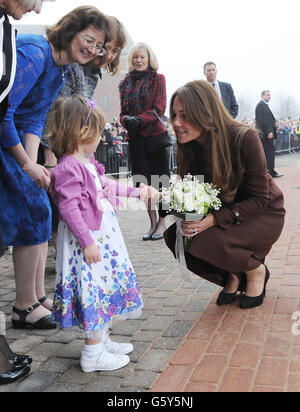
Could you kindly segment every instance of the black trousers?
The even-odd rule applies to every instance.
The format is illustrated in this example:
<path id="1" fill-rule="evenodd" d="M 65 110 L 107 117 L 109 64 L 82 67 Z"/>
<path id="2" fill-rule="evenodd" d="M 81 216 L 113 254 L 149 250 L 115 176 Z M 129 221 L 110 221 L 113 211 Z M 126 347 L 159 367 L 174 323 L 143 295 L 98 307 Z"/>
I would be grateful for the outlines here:
<path id="1" fill-rule="evenodd" d="M 272 175 L 274 173 L 275 163 L 275 146 L 274 139 L 263 139 L 262 142 L 266 158 L 268 172 Z"/>

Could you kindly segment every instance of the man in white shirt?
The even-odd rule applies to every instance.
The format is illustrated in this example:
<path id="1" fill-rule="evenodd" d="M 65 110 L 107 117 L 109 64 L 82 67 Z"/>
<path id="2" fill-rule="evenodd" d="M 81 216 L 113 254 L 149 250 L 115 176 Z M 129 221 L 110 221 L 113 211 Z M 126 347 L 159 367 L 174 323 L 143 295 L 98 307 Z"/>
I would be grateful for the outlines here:
<path id="1" fill-rule="evenodd" d="M 229 83 L 221 82 L 216 79 L 217 75 L 217 70 L 215 62 L 207 62 L 204 66 L 204 74 L 208 82 L 212 84 L 215 88 L 218 94 L 224 105 L 233 118 L 237 117 L 239 108 L 233 91 L 232 87 Z"/>

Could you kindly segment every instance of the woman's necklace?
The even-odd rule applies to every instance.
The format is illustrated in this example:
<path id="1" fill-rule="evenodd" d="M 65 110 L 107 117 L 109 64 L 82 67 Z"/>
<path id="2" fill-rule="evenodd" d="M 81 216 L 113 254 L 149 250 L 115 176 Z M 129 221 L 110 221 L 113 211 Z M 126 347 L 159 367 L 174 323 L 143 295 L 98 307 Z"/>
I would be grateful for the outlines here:
<path id="1" fill-rule="evenodd" d="M 65 76 L 68 70 L 68 66 L 63 64 L 62 61 L 61 55 L 61 51 L 59 51 L 58 54 L 57 65 L 61 66 L 62 78 L 63 83 L 65 80 Z"/>
<path id="2" fill-rule="evenodd" d="M 62 80 L 64 83 L 65 79 L 65 76 L 68 70 L 68 67 L 67 66 L 63 66 L 61 67 L 62 73 Z"/>

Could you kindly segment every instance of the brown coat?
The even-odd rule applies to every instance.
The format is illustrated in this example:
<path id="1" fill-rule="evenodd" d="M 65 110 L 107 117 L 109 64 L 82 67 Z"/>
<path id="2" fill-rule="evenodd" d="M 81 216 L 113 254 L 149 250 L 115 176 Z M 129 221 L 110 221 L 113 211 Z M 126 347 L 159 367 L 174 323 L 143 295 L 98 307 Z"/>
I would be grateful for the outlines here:
<path id="1" fill-rule="evenodd" d="M 278 239 L 283 229 L 285 212 L 283 194 L 267 172 L 265 154 L 260 140 L 255 130 L 251 129 L 245 134 L 241 149 L 241 159 L 245 170 L 243 182 L 239 188 L 234 203 L 224 206 L 218 211 L 213 212 L 218 224 L 195 236 L 186 257 L 187 265 L 190 270 L 200 276 L 219 285 L 224 286 L 229 273 L 240 274 L 256 268 L 263 263 L 272 246 Z M 165 240 L 168 247 L 174 252 L 176 237 L 176 228 L 173 224 L 165 233 Z M 240 213 L 237 220 L 235 212 Z"/>

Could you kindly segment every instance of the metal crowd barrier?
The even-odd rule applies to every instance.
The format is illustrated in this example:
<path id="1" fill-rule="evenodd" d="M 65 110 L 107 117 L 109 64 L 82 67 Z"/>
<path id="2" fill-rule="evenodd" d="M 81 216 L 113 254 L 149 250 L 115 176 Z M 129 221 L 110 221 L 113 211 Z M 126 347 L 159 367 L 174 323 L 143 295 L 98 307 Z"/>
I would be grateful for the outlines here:
<path id="1" fill-rule="evenodd" d="M 275 152 L 276 154 L 287 153 L 292 153 L 300 150 L 300 138 L 295 133 L 291 132 L 289 132 L 288 136 L 283 137 L 279 135 L 275 141 Z"/>
<path id="2" fill-rule="evenodd" d="M 95 155 L 97 160 L 102 163 L 103 163 L 106 169 L 106 175 L 118 178 L 123 177 L 131 177 L 131 166 L 128 142 L 120 142 L 116 145 L 109 145 L 106 143 L 100 143 L 100 144 Z M 295 133 L 289 133 L 288 138 L 282 138 L 280 135 L 275 141 L 275 154 L 288 153 L 292 153 L 296 151 L 300 151 L 300 139 Z M 177 155 L 176 144 L 174 144 L 168 148 L 169 156 L 169 166 L 171 173 L 176 173 L 177 169 Z"/>
<path id="3" fill-rule="evenodd" d="M 107 143 L 100 143 L 95 154 L 96 159 L 104 165 L 106 169 L 106 175 L 111 176 L 116 178 L 125 177 L 131 177 L 131 167 L 129 150 L 129 146 L 128 142 L 120 142 L 116 145 L 110 145 Z M 177 168 L 176 163 L 176 145 L 174 144 L 168 148 L 169 154 L 169 165 L 171 173 L 175 173 Z"/>
<path id="4" fill-rule="evenodd" d="M 100 143 L 95 154 L 96 159 L 104 165 L 106 169 L 106 175 L 115 177 L 117 178 L 130 176 L 131 172 L 130 158 L 129 153 L 129 147 L 127 142 L 118 142 L 118 144 L 109 145 L 108 143 Z"/>

